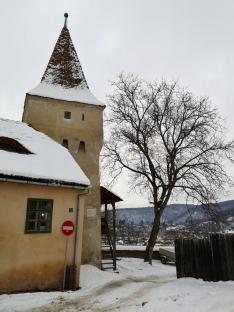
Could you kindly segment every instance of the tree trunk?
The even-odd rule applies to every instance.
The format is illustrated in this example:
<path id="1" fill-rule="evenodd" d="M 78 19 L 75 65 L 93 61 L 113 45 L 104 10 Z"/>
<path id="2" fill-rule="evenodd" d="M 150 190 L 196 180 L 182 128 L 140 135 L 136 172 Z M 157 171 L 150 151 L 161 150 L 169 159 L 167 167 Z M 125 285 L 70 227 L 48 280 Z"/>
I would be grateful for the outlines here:
<path id="1" fill-rule="evenodd" d="M 144 261 L 149 263 L 152 264 L 152 259 L 153 251 L 156 241 L 159 232 L 160 222 L 160 214 L 159 210 L 156 216 L 155 216 L 151 232 L 150 237 L 149 239 L 146 247 Z"/>

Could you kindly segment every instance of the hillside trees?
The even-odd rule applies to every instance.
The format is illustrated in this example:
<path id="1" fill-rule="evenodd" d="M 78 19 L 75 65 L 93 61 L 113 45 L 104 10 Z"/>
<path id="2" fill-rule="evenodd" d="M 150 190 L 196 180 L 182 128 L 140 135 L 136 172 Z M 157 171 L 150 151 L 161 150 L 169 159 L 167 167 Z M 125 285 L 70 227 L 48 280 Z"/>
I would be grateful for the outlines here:
<path id="1" fill-rule="evenodd" d="M 207 97 L 199 98 L 186 89 L 180 88 L 176 82 L 171 83 L 164 81 L 153 83 L 147 83 L 132 75 L 120 75 L 117 81 L 113 83 L 114 93 L 108 97 L 110 112 L 108 118 L 109 127 L 105 145 L 104 158 L 113 176 L 117 176 L 124 170 L 128 171 L 132 186 L 138 189 L 144 194 L 148 196 L 154 207 L 154 218 L 151 232 L 145 252 L 145 261 L 151 262 L 153 249 L 159 230 L 161 216 L 172 195 L 182 194 L 196 202 L 202 203 L 205 209 L 209 210 L 209 203 L 216 200 L 217 196 L 224 190 L 225 186 L 231 182 L 224 168 L 224 159 L 232 160 L 234 141 L 225 141 L 223 123 L 216 109 L 212 107 Z"/>

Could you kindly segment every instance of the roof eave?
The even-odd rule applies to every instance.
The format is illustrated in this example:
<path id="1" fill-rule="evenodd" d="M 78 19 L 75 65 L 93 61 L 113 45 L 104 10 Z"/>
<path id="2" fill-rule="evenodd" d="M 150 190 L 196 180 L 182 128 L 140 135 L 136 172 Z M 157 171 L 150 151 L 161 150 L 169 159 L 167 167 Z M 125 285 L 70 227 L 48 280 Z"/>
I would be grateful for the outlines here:
<path id="1" fill-rule="evenodd" d="M 111 191 L 105 187 L 101 186 L 100 185 L 101 202 L 101 204 L 109 204 L 119 202 L 124 200 L 116 194 Z"/>
<path id="2" fill-rule="evenodd" d="M 87 105 L 89 105 L 93 107 L 98 107 L 104 110 L 106 107 L 106 105 L 104 104 L 100 105 L 102 104 L 97 104 L 89 103 L 78 101 L 72 100 L 68 100 L 52 97 L 39 95 L 35 94 L 31 94 L 30 92 L 27 92 L 26 95 L 38 97 L 48 99 L 57 100 L 65 102 L 71 102 Z"/>
<path id="3" fill-rule="evenodd" d="M 83 183 L 69 182 L 61 180 L 48 179 L 38 178 L 29 177 L 16 175 L 9 175 L 0 173 L 0 181 L 7 182 L 11 182 L 27 184 L 34 184 L 47 186 L 62 187 L 66 188 L 85 189 L 90 189 L 91 187 L 90 185 L 82 184 Z"/>

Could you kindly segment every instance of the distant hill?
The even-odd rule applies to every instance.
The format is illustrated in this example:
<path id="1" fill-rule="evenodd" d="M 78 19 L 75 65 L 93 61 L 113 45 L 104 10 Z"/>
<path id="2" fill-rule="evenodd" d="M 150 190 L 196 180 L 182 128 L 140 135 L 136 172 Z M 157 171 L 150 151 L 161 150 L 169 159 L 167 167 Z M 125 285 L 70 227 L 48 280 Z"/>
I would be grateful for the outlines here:
<path id="1" fill-rule="evenodd" d="M 173 224 L 176 225 L 180 224 L 184 224 L 187 219 L 191 216 L 196 221 L 200 221 L 204 220 L 208 218 L 201 206 L 195 205 L 175 204 L 171 204 L 166 207 L 162 217 L 162 222 L 169 224 Z M 140 224 L 142 221 L 147 224 L 151 224 L 154 216 L 153 207 L 143 207 L 141 208 L 122 208 L 117 210 L 117 215 L 118 219 L 132 221 L 136 224 Z M 230 217 L 234 217 L 234 200 L 230 200 L 228 201 L 220 202 L 216 207 L 217 211 L 219 215 L 226 218 Z"/>

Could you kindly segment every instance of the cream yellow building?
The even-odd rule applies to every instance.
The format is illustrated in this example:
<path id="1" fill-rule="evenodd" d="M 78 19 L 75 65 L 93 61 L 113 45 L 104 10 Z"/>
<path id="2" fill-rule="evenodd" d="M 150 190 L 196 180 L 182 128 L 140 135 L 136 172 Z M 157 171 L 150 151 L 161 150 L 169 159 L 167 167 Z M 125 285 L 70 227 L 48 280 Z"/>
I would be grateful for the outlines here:
<path id="1" fill-rule="evenodd" d="M 90 91 L 69 33 L 67 26 L 67 16 L 65 15 L 65 23 L 54 49 L 40 84 L 35 88 L 26 94 L 23 117 L 23 121 L 29 124 L 34 128 L 46 134 L 59 143 L 67 147 L 71 154 L 90 180 L 92 188 L 91 193 L 85 199 L 84 226 L 82 263 L 92 263 L 100 266 L 101 262 L 101 253 L 100 194 L 99 157 L 103 142 L 103 112 L 105 105 L 95 98 Z M 64 161 L 64 169 L 67 165 Z"/>
<path id="2" fill-rule="evenodd" d="M 74 233 L 69 237 L 68 242 L 67 264 L 75 268 L 72 287 L 73 289 L 79 286 L 79 276 L 81 259 L 84 212 L 84 199 L 90 188 L 90 182 L 68 151 L 62 146 L 43 134 L 35 130 L 24 123 L 0 119 L 0 292 L 7 292 L 29 290 L 62 289 L 63 282 L 66 239 L 61 230 L 62 223 L 66 220 L 72 221 L 74 225 Z"/>

